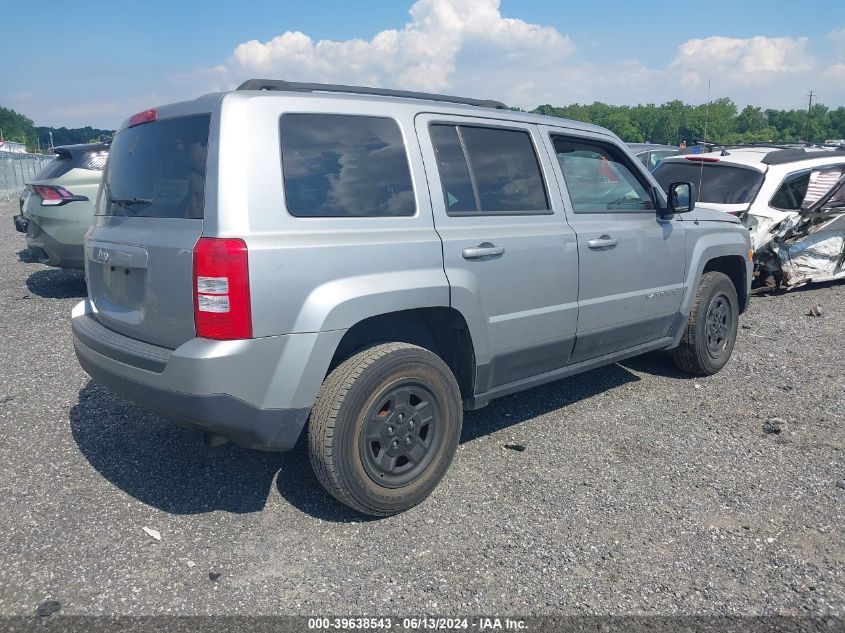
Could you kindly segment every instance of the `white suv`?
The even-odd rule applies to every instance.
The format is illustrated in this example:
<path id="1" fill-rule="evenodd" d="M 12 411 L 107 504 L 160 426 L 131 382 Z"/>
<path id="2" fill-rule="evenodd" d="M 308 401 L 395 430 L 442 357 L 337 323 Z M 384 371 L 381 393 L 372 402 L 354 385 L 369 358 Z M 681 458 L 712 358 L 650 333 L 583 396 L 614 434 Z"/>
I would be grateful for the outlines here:
<path id="1" fill-rule="evenodd" d="M 845 277 L 845 160 L 845 150 L 815 147 L 781 148 L 770 146 L 747 146 L 666 158 L 653 174 L 664 189 L 671 182 L 686 180 L 698 185 L 697 205 L 723 211 L 738 216 L 749 230 L 754 250 L 756 286 L 790 286 Z"/>

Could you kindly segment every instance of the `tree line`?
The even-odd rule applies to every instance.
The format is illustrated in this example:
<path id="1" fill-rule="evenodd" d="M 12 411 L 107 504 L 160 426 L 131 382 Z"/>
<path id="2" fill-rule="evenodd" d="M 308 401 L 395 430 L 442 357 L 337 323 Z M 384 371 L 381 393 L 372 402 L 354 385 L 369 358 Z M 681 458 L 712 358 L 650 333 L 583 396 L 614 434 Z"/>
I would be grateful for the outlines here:
<path id="1" fill-rule="evenodd" d="M 591 104 L 574 104 L 562 107 L 542 105 L 531 112 L 591 123 L 610 129 L 626 142 L 649 142 L 674 145 L 684 142 L 690 144 L 702 139 L 727 144 L 758 142 L 791 142 L 802 141 L 821 142 L 831 139 L 845 139 L 845 106 L 831 109 L 822 104 L 814 104 L 810 113 L 809 139 L 807 136 L 807 110 L 791 110 L 765 109 L 749 105 L 741 110 L 728 98 L 721 98 L 702 105 L 692 105 L 676 100 L 659 105 L 615 106 L 599 102 Z"/>
<path id="2" fill-rule="evenodd" d="M 755 142 L 791 142 L 807 140 L 821 142 L 830 139 L 845 139 L 845 105 L 832 110 L 823 104 L 814 104 L 810 114 L 809 139 L 807 139 L 807 111 L 768 109 L 748 105 L 741 110 L 728 98 L 721 98 L 706 104 L 692 106 L 677 99 L 660 105 L 615 106 L 599 102 L 563 106 L 541 105 L 531 112 L 596 124 L 609 129 L 628 142 L 648 142 L 676 145 L 684 141 L 689 144 L 701 139 L 728 144 Z M 53 133 L 53 146 L 92 142 L 113 136 L 114 131 L 89 127 L 77 128 L 35 126 L 29 118 L 10 109 L 0 107 L 0 129 L 6 140 L 24 142 L 30 150 L 40 146 L 43 150 L 50 146 L 49 132 Z"/>
<path id="3" fill-rule="evenodd" d="M 0 107 L 0 129 L 4 140 L 15 141 L 25 143 L 29 150 L 33 151 L 40 147 L 42 151 L 50 148 L 50 133 L 52 132 L 52 144 L 55 146 L 94 142 L 110 137 L 114 134 L 114 130 L 106 130 L 89 127 L 75 128 L 40 126 L 35 126 L 31 119 L 11 109 Z"/>

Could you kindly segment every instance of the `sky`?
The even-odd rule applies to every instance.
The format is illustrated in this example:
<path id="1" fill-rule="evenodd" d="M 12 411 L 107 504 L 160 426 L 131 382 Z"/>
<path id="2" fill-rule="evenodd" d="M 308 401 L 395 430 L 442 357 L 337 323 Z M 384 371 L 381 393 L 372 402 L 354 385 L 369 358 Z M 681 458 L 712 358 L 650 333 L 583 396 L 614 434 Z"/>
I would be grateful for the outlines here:
<path id="1" fill-rule="evenodd" d="M 739 105 L 804 109 L 810 89 L 829 107 L 845 106 L 845 0 L 816 0 L 806 5 L 795 0 L 709 0 L 705 3 L 654 0 L 627 1 L 403 0 L 248 1 L 147 0 L 140 2 L 42 0 L 38 3 L 6 2 L 0 52 L 5 61 L 0 68 L 0 104 L 26 115 L 38 125 L 114 128 L 132 114 L 150 107 L 231 88 L 251 77 L 378 86 L 495 99 L 530 110 L 540 104 L 562 105 L 602 101 L 613 104 L 661 103 L 674 99 L 701 104 L 710 98 L 729 97 Z"/>

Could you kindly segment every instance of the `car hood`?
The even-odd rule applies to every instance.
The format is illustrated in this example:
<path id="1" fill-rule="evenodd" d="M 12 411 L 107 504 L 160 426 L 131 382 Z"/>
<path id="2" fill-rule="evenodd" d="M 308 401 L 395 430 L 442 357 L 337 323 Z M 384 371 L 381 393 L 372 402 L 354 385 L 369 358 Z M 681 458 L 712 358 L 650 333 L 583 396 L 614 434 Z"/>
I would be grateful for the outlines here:
<path id="1" fill-rule="evenodd" d="M 740 224 L 740 219 L 730 212 L 744 211 L 748 209 L 749 204 L 734 205 L 701 203 L 697 203 L 692 211 L 683 215 L 683 219 L 687 220 L 702 221 L 716 221 Z"/>

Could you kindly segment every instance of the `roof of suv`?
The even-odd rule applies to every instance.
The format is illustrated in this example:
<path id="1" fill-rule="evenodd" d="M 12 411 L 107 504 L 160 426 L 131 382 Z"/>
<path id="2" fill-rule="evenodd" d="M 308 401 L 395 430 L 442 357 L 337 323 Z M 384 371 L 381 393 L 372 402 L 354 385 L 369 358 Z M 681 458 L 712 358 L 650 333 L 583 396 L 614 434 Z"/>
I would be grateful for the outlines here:
<path id="1" fill-rule="evenodd" d="M 765 173 L 770 166 L 781 165 L 790 165 L 807 161 L 822 162 L 845 162 L 845 151 L 832 149 L 818 148 L 778 148 L 762 146 L 729 148 L 715 151 L 669 157 L 663 162 L 698 161 L 711 164 L 720 163 L 748 167 Z"/>
<path id="2" fill-rule="evenodd" d="M 478 99 L 439 94 L 345 85 L 288 82 L 280 80 L 251 79 L 242 83 L 234 92 L 260 92 L 300 98 L 314 98 L 362 101 L 372 101 L 401 104 L 428 104 L 425 109 L 429 111 L 433 102 L 439 109 L 444 108 L 457 110 L 464 114 L 486 116 L 524 121 L 539 124 L 562 126 L 605 134 L 613 134 L 601 126 L 551 116 L 534 114 L 512 109 L 499 101 Z"/>
<path id="3" fill-rule="evenodd" d="M 159 106 L 157 110 L 166 112 L 165 116 L 175 116 L 212 110 L 222 97 L 238 94 L 251 97 L 259 96 L 263 98 L 274 97 L 323 100 L 358 101 L 414 105 L 421 111 L 431 112 L 434 107 L 439 112 L 450 112 L 467 116 L 489 117 L 559 127 L 564 127 L 611 136 L 616 136 L 606 128 L 588 123 L 544 115 L 533 114 L 509 108 L 500 102 L 443 95 L 353 86 L 342 86 L 327 84 L 300 84 L 274 80 L 248 80 L 238 88 L 227 93 L 209 93 L 189 101 L 177 102 Z M 120 131 L 128 126 L 128 119 L 120 125 Z"/>

